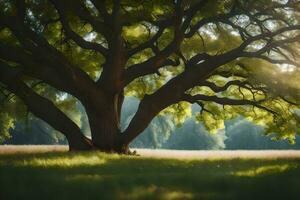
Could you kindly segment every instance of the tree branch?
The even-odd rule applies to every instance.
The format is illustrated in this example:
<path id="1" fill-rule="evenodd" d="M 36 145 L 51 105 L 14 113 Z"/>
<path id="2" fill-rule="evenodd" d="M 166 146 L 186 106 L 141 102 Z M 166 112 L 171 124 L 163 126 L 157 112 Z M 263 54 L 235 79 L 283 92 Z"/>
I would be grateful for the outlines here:
<path id="1" fill-rule="evenodd" d="M 196 103 L 199 101 L 207 101 L 214 102 L 221 105 L 251 105 L 264 110 L 273 114 L 275 115 L 279 114 L 274 111 L 260 104 L 261 103 L 265 101 L 265 99 L 263 100 L 255 101 L 244 99 L 235 99 L 225 98 L 214 96 L 208 96 L 200 94 L 195 95 L 191 96 L 193 95 L 184 94 L 181 99 L 182 101 L 186 101 L 192 103 Z"/>
<path id="2" fill-rule="evenodd" d="M 105 22 L 107 22 L 109 24 L 111 16 L 109 14 L 106 9 L 105 2 L 106 1 L 92 0 L 91 1 L 99 12 L 103 18 Z"/>
<path id="3" fill-rule="evenodd" d="M 83 49 L 93 50 L 98 52 L 105 56 L 107 56 L 108 52 L 107 53 L 108 50 L 101 45 L 97 43 L 93 42 L 89 42 L 85 40 L 79 35 L 70 28 L 72 27 L 70 27 L 67 19 L 66 10 L 63 5 L 60 1 L 52 0 L 52 1 L 58 12 L 60 17 L 60 21 L 62 25 L 67 37 L 72 40 Z"/>
<path id="4" fill-rule="evenodd" d="M 2 63 L 1 62 L 0 71 L 0 82 L 6 85 L 8 90 L 9 90 L 18 96 L 25 104 L 32 113 L 36 116 L 45 121 L 54 128 L 64 134 L 67 138 L 70 144 L 70 149 L 74 148 L 75 145 L 85 146 L 86 149 L 89 149 L 91 144 L 89 140 L 82 134 L 80 128 L 60 110 L 49 100 L 41 96 L 36 93 L 24 83 L 20 80 L 22 75 L 20 71 Z"/>

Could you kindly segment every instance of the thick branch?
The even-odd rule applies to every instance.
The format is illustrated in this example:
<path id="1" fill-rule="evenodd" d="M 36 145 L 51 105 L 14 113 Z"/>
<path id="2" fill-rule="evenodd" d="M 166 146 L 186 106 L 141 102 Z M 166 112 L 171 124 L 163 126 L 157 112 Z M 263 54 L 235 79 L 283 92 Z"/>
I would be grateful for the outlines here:
<path id="1" fill-rule="evenodd" d="M 59 90 L 64 91 L 73 95 L 74 96 L 79 97 L 83 92 L 82 90 L 80 93 L 80 87 L 77 88 L 76 85 L 80 84 L 81 86 L 85 85 L 83 83 L 79 83 L 73 80 L 71 82 L 68 76 L 69 74 L 60 72 L 53 67 L 51 63 L 46 63 L 45 61 L 41 61 L 39 57 L 35 57 L 21 49 L 4 44 L 0 42 L 0 57 L 1 59 L 18 63 L 15 67 L 16 69 L 20 69 L 24 75 L 45 81 L 48 84 L 58 89 Z M 5 64 L 3 61 L 1 64 Z M 81 73 L 79 70 L 77 73 Z"/>
<path id="2" fill-rule="evenodd" d="M 78 146 L 85 147 L 86 149 L 90 149 L 91 145 L 88 140 L 81 132 L 80 128 L 61 111 L 49 100 L 41 96 L 36 93 L 24 83 L 21 80 L 21 75 L 20 71 L 13 68 L 1 62 L 0 73 L 0 82 L 6 85 L 8 90 L 9 90 L 18 96 L 25 104 L 32 113 L 36 116 L 45 121 L 54 128 L 64 134 L 67 138 L 70 144 L 70 149 L 76 148 Z"/>
<path id="3" fill-rule="evenodd" d="M 181 101 L 181 98 L 185 91 L 195 86 L 199 81 L 204 80 L 217 68 L 222 65 L 234 59 L 239 55 L 240 49 L 236 49 L 227 53 L 210 58 L 190 68 L 172 79 L 151 95 L 148 95 L 141 101 L 137 112 L 130 123 L 128 127 L 124 132 L 122 141 L 125 143 L 131 142 L 138 134 L 146 128 L 148 124 L 160 111 L 173 104 Z"/>
<path id="4" fill-rule="evenodd" d="M 96 85 L 92 79 L 81 69 L 72 65 L 67 59 L 63 53 L 59 51 L 53 46 L 43 37 L 32 30 L 25 22 L 18 18 L 12 17 L 3 17 L 0 18 L 0 23 L 9 28 L 26 50 L 19 48 L 6 45 L 8 44 L 1 43 L 0 50 L 0 58 L 20 64 L 22 66 L 26 66 L 26 74 L 36 78 L 41 79 L 60 90 L 68 92 L 77 97 L 88 92 L 85 88 L 90 88 L 91 90 L 96 89 Z"/>

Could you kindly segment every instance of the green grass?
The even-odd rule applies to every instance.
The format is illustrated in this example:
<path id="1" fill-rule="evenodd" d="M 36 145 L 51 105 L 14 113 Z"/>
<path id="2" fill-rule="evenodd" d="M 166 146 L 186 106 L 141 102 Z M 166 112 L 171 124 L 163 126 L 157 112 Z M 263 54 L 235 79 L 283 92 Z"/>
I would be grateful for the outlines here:
<path id="1" fill-rule="evenodd" d="M 300 199 L 300 159 L 228 159 L 198 160 L 187 160 L 144 158 L 136 156 L 130 156 L 110 155 L 96 152 L 88 153 L 58 152 L 54 153 L 4 154 L 0 155 L 0 200 L 21 199 L 33 200 L 38 199 L 100 199 L 200 199 L 282 199 Z"/>

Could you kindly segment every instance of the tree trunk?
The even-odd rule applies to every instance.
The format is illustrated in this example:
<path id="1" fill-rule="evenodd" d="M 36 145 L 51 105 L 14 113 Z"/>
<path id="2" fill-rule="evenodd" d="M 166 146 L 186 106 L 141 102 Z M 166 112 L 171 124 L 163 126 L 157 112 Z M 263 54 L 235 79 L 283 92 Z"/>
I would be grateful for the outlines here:
<path id="1" fill-rule="evenodd" d="M 95 149 L 91 140 L 87 138 L 83 135 L 75 135 L 71 134 L 73 135 L 66 135 L 67 140 L 69 145 L 69 150 L 72 151 L 84 151 L 91 150 Z"/>
<path id="2" fill-rule="evenodd" d="M 128 146 L 126 145 L 124 146 L 120 141 L 121 132 L 120 127 L 120 123 L 121 109 L 124 97 L 122 93 L 121 94 L 117 94 L 106 97 L 106 100 L 104 104 L 100 105 L 95 102 L 90 102 L 85 104 L 87 114 L 89 121 L 91 132 L 93 146 L 97 149 L 103 151 L 107 152 L 128 153 Z"/>

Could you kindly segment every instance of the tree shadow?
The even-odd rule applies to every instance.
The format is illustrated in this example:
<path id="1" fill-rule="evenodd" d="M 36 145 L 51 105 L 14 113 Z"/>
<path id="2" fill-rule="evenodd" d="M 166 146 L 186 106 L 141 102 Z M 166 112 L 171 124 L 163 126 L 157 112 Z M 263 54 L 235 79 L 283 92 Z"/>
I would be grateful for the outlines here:
<path id="1" fill-rule="evenodd" d="M 261 160 L 257 159 L 247 160 L 238 159 L 228 160 L 187 160 L 165 159 L 155 159 L 130 156 L 110 155 L 99 153 L 39 153 L 41 154 L 11 155 L 0 155 L 0 199 L 89 199 L 298 199 L 300 168 L 300 160 Z"/>

